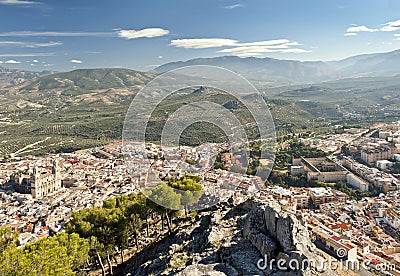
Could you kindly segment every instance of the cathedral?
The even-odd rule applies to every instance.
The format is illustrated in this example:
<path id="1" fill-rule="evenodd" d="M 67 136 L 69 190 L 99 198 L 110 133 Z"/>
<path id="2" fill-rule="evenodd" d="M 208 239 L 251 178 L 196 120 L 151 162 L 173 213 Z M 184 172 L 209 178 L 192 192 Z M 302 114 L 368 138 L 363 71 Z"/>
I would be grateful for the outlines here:
<path id="1" fill-rule="evenodd" d="M 29 168 L 25 171 L 16 173 L 11 177 L 10 181 L 13 185 L 14 190 L 20 193 L 31 194 L 33 198 L 40 198 L 49 194 L 61 188 L 61 178 L 59 170 L 59 165 L 58 161 L 53 161 L 51 166 L 46 167 L 42 166 L 36 166 Z"/>

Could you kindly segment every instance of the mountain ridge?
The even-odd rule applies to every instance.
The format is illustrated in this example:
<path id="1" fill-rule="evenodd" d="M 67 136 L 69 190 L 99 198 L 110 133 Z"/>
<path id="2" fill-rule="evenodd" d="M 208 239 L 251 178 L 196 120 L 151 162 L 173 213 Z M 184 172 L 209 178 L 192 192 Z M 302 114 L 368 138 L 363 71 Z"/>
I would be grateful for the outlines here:
<path id="1" fill-rule="evenodd" d="M 23 83 L 23 82 L 32 80 L 36 78 L 48 75 L 53 73 L 55 72 L 49 71 L 30 71 L 18 69 L 11 68 L 3 66 L 0 66 L 0 87 L 4 87 L 12 85 L 17 85 Z"/>
<path id="2" fill-rule="evenodd" d="M 369 77 L 382 76 L 393 76 L 400 73 L 400 50 L 397 50 L 389 52 L 358 55 L 335 61 L 306 61 L 266 58 L 225 56 L 210 58 L 199 58 L 182 61 L 170 62 L 153 69 L 154 72 L 161 73 L 181 67 L 195 65 L 207 65 L 223 67 L 240 74 L 252 81 L 261 81 L 287 85 L 300 84 L 308 84 L 336 80 L 344 78 Z"/>
<path id="3" fill-rule="evenodd" d="M 36 88 L 41 91 L 48 89 L 56 88 L 62 85 L 70 88 L 91 90 L 96 89 L 106 89 L 122 87 L 128 87 L 138 85 L 148 81 L 153 77 L 153 74 L 124 68 L 99 68 L 95 69 L 77 69 L 72 71 L 56 73 L 43 77 L 28 84 L 21 89 L 31 90 Z"/>
<path id="4" fill-rule="evenodd" d="M 123 68 L 108 68 L 80 69 L 64 72 L 40 71 L 28 71 L 0 66 L 0 88 L 12 85 L 19 85 L 26 82 L 33 82 L 23 87 L 29 89 L 38 84 L 45 82 L 50 82 L 40 88 L 49 88 L 49 84 L 58 85 L 54 82 L 55 78 L 68 79 L 74 82 L 74 87 L 91 89 L 96 88 L 110 88 L 130 86 L 138 83 L 125 78 L 128 76 L 142 80 L 148 80 L 147 76 L 153 77 L 157 74 L 182 67 L 194 65 L 206 65 L 222 67 L 233 71 L 252 81 L 261 82 L 269 86 L 284 85 L 311 84 L 337 80 L 345 78 L 372 77 L 385 77 L 400 74 L 400 49 L 389 52 L 357 55 L 338 60 L 328 61 L 305 61 L 286 59 L 247 57 L 223 56 L 207 58 L 197 58 L 184 61 L 176 61 L 163 64 L 150 71 L 146 72 Z M 93 83 L 94 78 L 99 83 Z M 146 76 L 142 79 L 139 75 Z"/>

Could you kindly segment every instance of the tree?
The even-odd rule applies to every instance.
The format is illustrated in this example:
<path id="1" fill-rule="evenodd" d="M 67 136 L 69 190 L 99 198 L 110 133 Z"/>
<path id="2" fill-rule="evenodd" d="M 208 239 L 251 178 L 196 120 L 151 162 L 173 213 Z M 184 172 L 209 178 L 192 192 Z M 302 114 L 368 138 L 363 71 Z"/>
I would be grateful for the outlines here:
<path id="1" fill-rule="evenodd" d="M 113 275 L 110 256 L 114 251 L 114 247 L 118 245 L 118 241 L 121 242 L 121 240 L 127 239 L 126 225 L 124 219 L 122 211 L 118 208 L 92 208 L 87 210 L 81 210 L 72 214 L 72 218 L 66 227 L 67 233 L 77 233 L 82 237 L 96 241 L 94 250 L 91 251 L 98 260 L 100 265 L 103 269 L 102 258 L 106 258 L 108 265 L 110 274 Z M 105 274 L 104 269 L 102 273 Z"/>
<path id="2" fill-rule="evenodd" d="M 140 229 L 143 224 L 143 222 L 139 214 L 134 213 L 130 215 L 129 220 L 130 229 L 133 233 L 135 242 L 136 248 L 139 249 L 138 242 L 138 235 L 140 231 Z"/>
<path id="3" fill-rule="evenodd" d="M 351 153 L 348 146 L 347 145 L 343 145 L 341 148 L 341 154 L 343 154 L 345 156 L 351 156 Z"/>
<path id="4" fill-rule="evenodd" d="M 0 275 L 33 275 L 28 262 L 24 257 L 22 249 L 17 249 L 18 237 L 18 233 L 14 232 L 11 228 L 7 227 L 0 227 L 0 247 L 1 251 L 0 258 Z"/>
<path id="5" fill-rule="evenodd" d="M 164 215 L 167 222 L 169 233 L 172 233 L 172 225 L 171 227 L 172 222 L 170 216 L 173 212 L 182 208 L 181 203 L 181 195 L 175 192 L 173 188 L 169 186 L 165 183 L 160 183 L 156 188 L 150 189 L 146 191 L 148 197 L 152 202 L 150 206 L 155 212 L 159 213 L 162 217 L 162 225 L 164 225 Z"/>
<path id="6" fill-rule="evenodd" d="M 61 243 L 58 239 L 58 236 L 50 237 L 46 239 L 42 239 L 26 246 L 23 252 L 29 260 L 32 266 L 32 269 L 39 275 L 74 275 L 73 269 L 75 264 L 81 265 L 82 255 L 76 253 L 77 249 L 82 250 L 82 254 L 88 256 L 89 247 L 87 241 L 83 239 L 81 240 L 76 234 L 73 236 L 68 236 L 66 233 L 67 237 L 61 237 Z M 70 238 L 74 241 L 70 245 Z M 75 247 L 77 242 L 79 247 Z M 74 255 L 69 255 L 68 253 L 72 253 Z"/>
<path id="7" fill-rule="evenodd" d="M 13 245 L 17 245 L 18 239 L 18 234 L 13 231 L 12 230 L 11 228 L 7 227 L 0 227 L 0 248 L 1 252 L 3 252 L 9 247 Z"/>
<path id="8" fill-rule="evenodd" d="M 65 233 L 61 233 L 51 237 L 41 239 L 22 248 L 17 248 L 15 239 L 10 240 L 10 235 L 16 237 L 17 233 L 13 233 L 8 229 L 0 229 L 0 243 L 4 245 L 2 253 L 0 257 L 0 275 L 75 275 L 74 271 L 83 265 L 88 258 L 89 246 L 88 241 L 80 237 L 76 234 L 69 235 Z"/>
<path id="9" fill-rule="evenodd" d="M 181 195 L 181 205 L 184 207 L 186 216 L 188 210 L 190 206 L 192 206 L 197 203 L 200 199 L 203 193 L 201 183 L 200 185 L 201 178 L 198 176 L 186 175 L 181 177 L 177 182 L 169 181 L 168 185 L 178 190 L 177 192 Z"/>
<path id="10" fill-rule="evenodd" d="M 392 167 L 391 170 L 392 173 L 396 174 L 400 174 L 400 162 L 395 162 Z"/>
<path id="11" fill-rule="evenodd" d="M 78 268 L 82 266 L 87 260 L 89 256 L 88 254 L 90 249 L 89 241 L 85 239 L 79 237 L 79 235 L 75 233 L 70 234 L 64 233 L 60 233 L 48 239 L 54 239 L 58 242 L 60 246 L 65 247 L 67 255 L 72 258 L 71 260 L 73 268 Z"/>

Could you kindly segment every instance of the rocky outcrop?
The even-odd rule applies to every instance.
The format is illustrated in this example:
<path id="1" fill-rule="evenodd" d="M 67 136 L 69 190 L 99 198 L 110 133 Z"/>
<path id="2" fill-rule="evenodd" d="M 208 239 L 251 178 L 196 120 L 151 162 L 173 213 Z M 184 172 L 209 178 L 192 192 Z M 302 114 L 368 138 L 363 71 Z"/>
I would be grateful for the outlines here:
<path id="1" fill-rule="evenodd" d="M 247 215 L 244 223 L 243 232 L 243 236 L 247 239 L 258 249 L 262 256 L 266 256 L 269 260 L 270 259 L 275 256 L 278 245 L 271 237 L 267 235 L 267 232 L 265 228 L 264 216 L 265 210 L 262 208 L 253 207 Z"/>
<path id="2" fill-rule="evenodd" d="M 206 275 L 213 276 L 221 276 L 228 275 L 237 276 L 239 275 L 237 271 L 232 267 L 228 265 L 222 264 L 211 264 L 207 265 L 201 264 L 194 264 L 196 265 L 191 265 L 185 268 L 183 271 L 176 273 L 176 276 L 202 276 Z"/>
<path id="3" fill-rule="evenodd" d="M 278 202 L 274 201 L 267 203 L 263 202 L 256 204 L 246 216 L 243 229 L 243 236 L 251 242 L 258 250 L 266 260 L 275 260 L 275 265 L 279 261 L 281 266 L 288 267 L 292 260 L 292 270 L 296 271 L 297 275 L 306 275 L 313 271 L 325 261 L 322 255 L 317 254 L 317 250 L 310 238 L 309 233 L 305 224 L 301 219 L 290 213 L 282 210 Z M 317 263 L 315 267 L 307 266 L 307 261 L 312 261 Z"/>
<path id="4" fill-rule="evenodd" d="M 124 275 L 178 275 L 182 276 L 191 275 L 275 275 L 306 275 L 317 274 L 330 276 L 338 273 L 316 271 L 311 268 L 301 269 L 288 269 L 288 263 L 292 260 L 297 260 L 301 265 L 303 260 L 318 260 L 322 258 L 310 239 L 306 226 L 301 219 L 281 209 L 279 203 L 274 201 L 266 203 L 253 200 L 249 200 L 239 205 L 232 206 L 227 203 L 222 203 L 208 210 L 200 211 L 196 218 L 187 218 L 181 222 L 172 235 L 163 238 L 135 255 L 131 260 Z M 269 260 L 276 259 L 273 266 L 265 265 L 265 259 Z M 276 265 L 278 260 L 287 261 L 280 268 Z"/>

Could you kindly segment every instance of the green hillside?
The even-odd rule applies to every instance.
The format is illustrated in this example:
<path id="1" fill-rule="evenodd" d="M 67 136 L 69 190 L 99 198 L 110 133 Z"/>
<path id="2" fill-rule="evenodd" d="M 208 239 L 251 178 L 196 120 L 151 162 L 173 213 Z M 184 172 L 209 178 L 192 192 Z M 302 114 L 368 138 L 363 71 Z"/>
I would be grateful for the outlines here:
<path id="1" fill-rule="evenodd" d="M 49 89 L 64 89 L 68 88 L 75 89 L 84 89 L 91 90 L 115 88 L 128 87 L 142 84 L 150 80 L 154 76 L 151 74 L 145 73 L 127 69 L 115 68 L 110 69 L 80 69 L 65 73 L 58 73 L 41 78 L 23 87 L 22 90 L 32 90 L 37 89 L 41 91 Z"/>
<path id="2" fill-rule="evenodd" d="M 42 154 L 51 151 L 68 151 L 96 146 L 121 139 L 122 128 L 126 113 L 133 98 L 142 87 L 155 76 L 154 74 L 125 69 L 85 69 L 45 76 L 31 82 L 9 88 L 0 89 L 0 156 L 5 156 L 13 153 L 18 155 L 29 154 Z M 348 79 L 312 85 L 291 86 L 272 88 L 260 88 L 271 111 L 278 135 L 307 130 L 312 131 L 322 131 L 337 124 L 366 124 L 379 120 L 383 121 L 399 119 L 400 87 L 400 77 L 382 78 L 366 78 Z M 171 95 L 163 101 L 155 111 L 149 123 L 147 136 L 150 141 L 159 141 L 160 131 L 169 115 L 187 103 L 203 100 L 211 101 L 230 109 L 244 125 L 248 123 L 250 116 L 238 102 L 227 94 L 220 91 L 210 90 L 206 93 L 200 93 L 194 88 Z M 204 142 L 220 142 L 226 139 L 224 133 L 217 127 L 205 123 L 201 123 L 187 128 L 180 139 L 183 144 L 193 145 Z"/>

